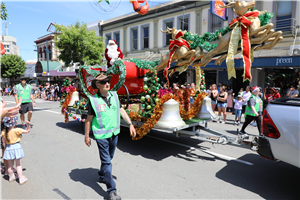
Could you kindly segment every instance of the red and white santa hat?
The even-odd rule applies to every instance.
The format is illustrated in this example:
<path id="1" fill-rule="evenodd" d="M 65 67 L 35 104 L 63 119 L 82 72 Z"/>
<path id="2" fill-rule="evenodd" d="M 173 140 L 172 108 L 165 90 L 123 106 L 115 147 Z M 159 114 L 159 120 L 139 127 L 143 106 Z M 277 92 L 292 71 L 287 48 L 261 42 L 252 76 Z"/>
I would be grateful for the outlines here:
<path id="1" fill-rule="evenodd" d="M 253 93 L 260 90 L 259 89 L 258 87 L 253 87 L 252 89 L 252 93 Z"/>
<path id="2" fill-rule="evenodd" d="M 117 42 L 113 39 L 112 39 L 108 41 L 108 45 L 109 44 L 113 43 L 117 45 Z"/>

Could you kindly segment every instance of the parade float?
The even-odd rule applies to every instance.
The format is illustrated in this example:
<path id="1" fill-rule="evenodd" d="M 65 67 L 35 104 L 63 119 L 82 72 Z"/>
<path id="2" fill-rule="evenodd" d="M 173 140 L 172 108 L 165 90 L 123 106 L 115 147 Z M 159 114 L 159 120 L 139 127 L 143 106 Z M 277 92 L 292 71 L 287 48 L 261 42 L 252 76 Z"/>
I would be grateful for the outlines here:
<path id="1" fill-rule="evenodd" d="M 137 135 L 133 140 L 139 140 L 151 130 L 156 129 L 163 131 L 170 131 L 178 136 L 197 136 L 198 140 L 222 144 L 231 144 L 235 145 L 245 143 L 241 138 L 236 138 L 207 128 L 207 122 L 211 120 L 215 116 L 211 108 L 211 100 L 207 96 L 205 92 L 205 74 L 201 68 L 206 66 L 213 58 L 216 58 L 215 64 L 220 64 L 226 59 L 228 71 L 228 78 L 236 77 L 233 59 L 237 53 L 241 53 L 244 63 L 244 81 L 252 79 L 250 71 L 253 58 L 253 52 L 262 49 L 271 49 L 282 40 L 280 31 L 276 32 L 272 29 L 273 25 L 268 21 L 273 17 L 272 13 L 258 11 L 254 9 L 255 1 L 251 2 L 239 1 L 229 1 L 228 5 L 219 5 L 220 9 L 232 8 L 238 16 L 226 27 L 213 33 L 206 33 L 201 36 L 189 32 L 167 27 L 167 30 L 160 30 L 163 32 L 172 34 L 169 47 L 169 53 L 162 56 L 159 61 L 144 61 L 136 59 L 125 60 L 117 59 L 105 73 L 113 76 L 111 80 L 111 90 L 117 91 L 121 102 L 128 113 L 137 131 Z M 101 67 L 81 66 L 79 70 L 79 76 L 81 83 L 82 91 L 78 91 L 81 99 L 74 100 L 73 107 L 68 106 L 72 98 L 75 88 L 70 87 L 70 83 L 66 79 L 64 97 L 62 101 L 62 112 L 64 115 L 67 123 L 69 117 L 73 117 L 74 119 L 83 123 L 86 117 L 87 101 L 89 96 L 96 94 L 97 91 L 91 87 L 91 82 L 97 74 L 106 70 Z M 173 90 L 162 95 L 157 95 L 160 88 L 159 79 L 156 74 L 162 70 L 169 85 L 168 77 L 176 72 L 182 73 L 190 66 L 194 67 L 196 74 L 196 89 L 194 93 L 187 89 L 183 89 Z M 190 99 L 191 93 L 193 93 L 194 104 L 190 106 Z M 126 122 L 122 120 L 121 126 L 128 127 Z M 81 115 L 81 118 L 75 116 L 74 112 Z M 174 67 L 171 67 L 171 63 L 175 63 Z M 211 43 L 219 40 L 217 44 Z M 200 133 L 199 130 L 205 131 Z"/>

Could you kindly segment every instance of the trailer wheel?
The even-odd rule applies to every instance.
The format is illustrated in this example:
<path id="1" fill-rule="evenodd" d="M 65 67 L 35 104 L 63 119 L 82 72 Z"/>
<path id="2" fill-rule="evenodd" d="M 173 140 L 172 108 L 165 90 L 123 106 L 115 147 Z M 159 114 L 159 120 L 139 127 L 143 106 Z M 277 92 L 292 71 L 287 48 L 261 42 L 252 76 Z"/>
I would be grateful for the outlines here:
<path id="1" fill-rule="evenodd" d="M 125 109 L 127 109 L 129 104 L 129 92 L 125 84 L 123 84 L 121 85 L 125 88 L 127 96 L 127 100 Z"/>

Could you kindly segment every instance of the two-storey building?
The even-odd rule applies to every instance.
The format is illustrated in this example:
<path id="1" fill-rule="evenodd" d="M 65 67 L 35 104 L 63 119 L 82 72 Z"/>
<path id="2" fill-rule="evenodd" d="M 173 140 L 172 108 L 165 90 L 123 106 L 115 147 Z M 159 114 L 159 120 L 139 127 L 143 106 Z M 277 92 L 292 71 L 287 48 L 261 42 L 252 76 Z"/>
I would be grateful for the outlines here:
<path id="1" fill-rule="evenodd" d="M 121 16 L 101 22 L 101 26 L 100 31 L 106 44 L 111 39 L 115 39 L 124 55 L 124 59 L 137 58 L 144 60 L 159 60 L 162 54 L 167 53 L 171 34 L 162 33 L 161 29 L 166 30 L 166 27 L 173 27 L 188 31 L 194 34 L 202 35 L 207 32 L 213 32 L 227 26 L 236 16 L 232 9 L 227 9 L 227 20 L 224 20 L 214 15 L 210 12 L 210 1 L 173 1 L 150 8 L 148 13 L 142 16 L 136 13 Z M 242 81 L 243 67 L 243 63 L 240 54 L 236 55 L 235 65 L 237 73 L 237 78 L 228 80 L 226 62 L 223 62 L 221 66 L 216 66 L 213 60 L 207 66 L 202 68 L 205 72 L 206 76 L 206 85 L 210 84 L 222 82 L 227 85 L 232 85 L 236 94 L 241 87 L 248 85 L 254 86 L 256 85 L 264 87 L 266 81 L 272 85 L 279 86 L 281 81 L 283 85 L 299 80 L 300 74 L 299 34 L 300 4 L 298 1 L 256 1 L 256 8 L 261 11 L 266 10 L 275 14 L 272 20 L 275 31 L 282 30 L 284 38 L 282 42 L 277 45 L 271 50 L 261 50 L 254 53 L 255 58 L 252 67 L 251 71 L 253 78 L 251 83 Z M 177 82 L 186 83 L 195 82 L 195 73 L 193 68 L 189 67 L 187 71 L 181 75 L 174 74 L 170 82 Z"/>

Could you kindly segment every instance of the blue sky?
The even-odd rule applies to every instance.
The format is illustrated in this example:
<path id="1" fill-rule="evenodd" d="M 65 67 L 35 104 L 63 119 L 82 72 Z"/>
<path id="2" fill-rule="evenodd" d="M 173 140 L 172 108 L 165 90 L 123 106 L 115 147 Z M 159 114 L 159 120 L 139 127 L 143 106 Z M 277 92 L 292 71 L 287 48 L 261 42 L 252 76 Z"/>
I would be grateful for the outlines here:
<path id="1" fill-rule="evenodd" d="M 37 59 L 37 55 L 35 51 L 35 45 L 34 41 L 38 38 L 47 34 L 48 34 L 47 29 L 50 23 L 55 23 L 62 24 L 67 26 L 74 23 L 78 20 L 81 22 L 89 23 L 98 20 L 107 20 L 119 16 L 133 12 L 132 4 L 127 0 L 123 0 L 111 1 L 111 8 L 104 0 L 100 4 L 101 7 L 105 9 L 110 9 L 113 7 L 117 7 L 112 13 L 106 13 L 96 5 L 97 0 L 85 0 L 75 1 L 77 0 L 69 1 L 46 1 L 42 0 L 38 1 L 21 1 L 23 0 L 15 1 L 9 0 L 7 1 L 2 1 L 6 4 L 8 16 L 7 23 L 11 23 L 8 26 L 8 34 L 16 38 L 17 40 L 17 44 L 20 49 L 20 55 L 24 61 Z M 159 5 L 160 3 L 164 3 L 167 1 L 148 0 L 149 6 L 151 7 Z M 2 20 L 1 26 L 2 34 L 5 32 L 4 28 L 5 26 Z"/>

